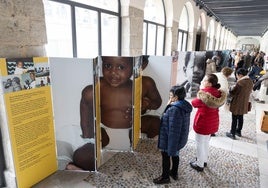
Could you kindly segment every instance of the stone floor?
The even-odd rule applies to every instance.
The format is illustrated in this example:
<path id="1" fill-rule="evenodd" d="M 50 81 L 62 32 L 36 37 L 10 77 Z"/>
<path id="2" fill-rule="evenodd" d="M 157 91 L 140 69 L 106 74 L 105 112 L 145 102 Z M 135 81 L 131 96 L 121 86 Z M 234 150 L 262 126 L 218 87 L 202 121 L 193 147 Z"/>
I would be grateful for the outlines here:
<path id="1" fill-rule="evenodd" d="M 253 108 L 251 112 L 244 116 L 244 126 L 241 139 L 239 136 L 236 141 L 226 137 L 224 133 L 230 130 L 230 125 L 231 117 L 230 113 L 223 110 L 220 111 L 220 128 L 215 137 L 212 137 L 210 143 L 210 154 L 207 168 L 202 172 L 197 172 L 189 167 L 189 161 L 195 157 L 195 150 L 194 133 L 191 127 L 188 144 L 181 150 L 179 172 L 179 180 L 175 181 L 171 179 L 171 183 L 169 184 L 158 186 L 153 183 L 152 179 L 160 175 L 161 171 L 161 156 L 156 147 L 157 143 L 157 139 L 141 139 L 135 152 L 119 152 L 111 154 L 105 163 L 101 166 L 97 172 L 58 171 L 33 187 L 36 188 L 72 188 L 76 187 L 80 188 L 97 187 L 186 187 L 238 187 L 255 188 L 257 187 L 264 188 L 268 187 L 268 153 L 267 148 L 268 134 L 264 133 L 260 131 L 260 122 L 262 111 L 268 109 L 268 104 L 253 103 Z"/>

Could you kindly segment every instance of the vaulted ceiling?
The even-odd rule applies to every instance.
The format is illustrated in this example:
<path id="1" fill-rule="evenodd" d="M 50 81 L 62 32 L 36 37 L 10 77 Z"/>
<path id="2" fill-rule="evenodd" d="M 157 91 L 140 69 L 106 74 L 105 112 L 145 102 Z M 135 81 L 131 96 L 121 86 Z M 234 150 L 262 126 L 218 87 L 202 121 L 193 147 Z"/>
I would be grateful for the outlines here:
<path id="1" fill-rule="evenodd" d="M 208 16 L 214 16 L 216 20 L 221 22 L 225 26 L 229 29 L 237 36 L 262 36 L 268 29 L 268 0 L 195 0 L 197 6 L 198 6 L 206 11 Z"/>

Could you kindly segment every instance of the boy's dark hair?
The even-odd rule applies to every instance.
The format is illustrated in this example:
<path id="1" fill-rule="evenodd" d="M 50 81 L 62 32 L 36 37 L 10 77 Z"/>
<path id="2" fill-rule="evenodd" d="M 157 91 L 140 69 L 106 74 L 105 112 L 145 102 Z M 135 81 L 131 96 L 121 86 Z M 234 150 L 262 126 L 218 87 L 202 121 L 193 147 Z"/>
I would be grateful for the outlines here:
<path id="1" fill-rule="evenodd" d="M 173 86 L 170 90 L 171 93 L 173 93 L 173 95 L 178 97 L 178 100 L 182 100 L 185 99 L 186 95 L 186 91 L 184 87 L 179 85 L 175 86 Z"/>
<path id="2" fill-rule="evenodd" d="M 239 74 L 245 76 L 249 73 L 248 72 L 247 70 L 243 68 L 239 68 L 236 72 L 237 76 Z"/>

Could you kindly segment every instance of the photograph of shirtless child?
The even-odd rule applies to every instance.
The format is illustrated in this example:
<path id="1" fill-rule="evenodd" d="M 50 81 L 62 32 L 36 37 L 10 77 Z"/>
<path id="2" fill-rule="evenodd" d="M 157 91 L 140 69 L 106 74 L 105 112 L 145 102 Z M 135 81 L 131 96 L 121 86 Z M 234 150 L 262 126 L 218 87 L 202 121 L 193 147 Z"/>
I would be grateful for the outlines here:
<path id="1" fill-rule="evenodd" d="M 148 113 L 151 112 L 149 111 L 158 109 L 161 105 L 162 103 L 162 99 L 155 82 L 153 78 L 149 76 L 143 75 L 142 78 L 142 97 L 141 116 L 142 114 L 141 121 L 141 133 L 145 134 L 147 138 L 153 138 L 159 134 L 160 122 L 160 116 L 158 115 L 153 115 Z M 149 62 L 149 56 L 143 54 L 142 59 L 142 70 L 144 70 L 147 66 Z"/>
<path id="2" fill-rule="evenodd" d="M 102 56 L 102 71 L 103 75 L 100 79 L 100 98 L 101 120 L 101 135 L 102 147 L 107 149 L 125 151 L 130 150 L 131 146 L 131 141 L 132 117 L 132 97 L 133 99 L 132 82 L 131 78 L 133 71 L 133 57 L 116 57 Z M 82 134 L 81 136 L 86 140 L 94 138 L 93 100 L 94 96 L 93 86 L 89 85 L 83 89 L 80 104 L 80 113 Z M 75 170 L 73 169 L 95 170 L 94 144 L 90 143 L 87 143 L 76 150 L 73 155 L 73 163 L 67 165 L 66 169 Z"/>

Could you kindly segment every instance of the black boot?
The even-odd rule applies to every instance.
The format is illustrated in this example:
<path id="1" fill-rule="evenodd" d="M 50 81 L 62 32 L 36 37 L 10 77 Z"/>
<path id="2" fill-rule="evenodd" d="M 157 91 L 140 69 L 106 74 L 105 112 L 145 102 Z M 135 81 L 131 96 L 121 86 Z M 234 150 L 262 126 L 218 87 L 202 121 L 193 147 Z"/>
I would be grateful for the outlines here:
<path id="1" fill-rule="evenodd" d="M 226 136 L 235 140 L 236 139 L 235 135 L 229 132 L 226 132 Z"/>
<path id="2" fill-rule="evenodd" d="M 169 175 L 170 163 L 170 158 L 166 152 L 161 152 L 162 156 L 162 175 L 159 177 L 155 179 L 153 179 L 153 182 L 157 184 L 162 184 L 169 183 L 170 181 Z"/>
<path id="3" fill-rule="evenodd" d="M 173 157 L 172 158 L 172 169 L 170 171 L 170 176 L 175 180 L 179 179 L 178 178 L 178 172 L 179 160 L 179 156 L 175 156 Z"/>
<path id="4" fill-rule="evenodd" d="M 241 134 L 241 131 L 237 130 L 236 131 L 235 135 L 239 136 L 239 137 L 243 136 Z"/>
<path id="5" fill-rule="evenodd" d="M 164 178 L 161 176 L 155 179 L 153 179 L 153 182 L 156 184 L 163 184 L 170 183 L 170 178 L 168 177 L 169 178 Z"/>

